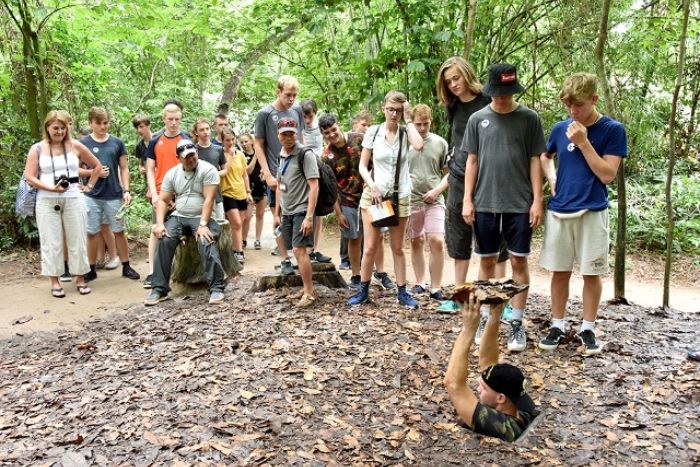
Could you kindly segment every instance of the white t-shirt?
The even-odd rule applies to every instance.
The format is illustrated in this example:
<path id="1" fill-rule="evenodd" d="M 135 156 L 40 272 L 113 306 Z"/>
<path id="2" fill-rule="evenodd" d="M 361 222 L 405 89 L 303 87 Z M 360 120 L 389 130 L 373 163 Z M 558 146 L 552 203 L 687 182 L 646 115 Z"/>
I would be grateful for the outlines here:
<path id="1" fill-rule="evenodd" d="M 389 144 L 386 139 L 386 123 L 379 125 L 373 125 L 366 131 L 362 145 L 364 149 L 372 149 L 372 175 L 375 183 L 384 197 L 391 195 L 393 191 L 396 163 L 398 159 L 400 134 L 396 133 L 393 144 Z M 410 197 L 412 188 L 408 163 L 408 153 L 409 145 L 407 131 L 402 135 L 403 143 L 401 149 L 401 164 L 399 176 L 399 198 Z"/>

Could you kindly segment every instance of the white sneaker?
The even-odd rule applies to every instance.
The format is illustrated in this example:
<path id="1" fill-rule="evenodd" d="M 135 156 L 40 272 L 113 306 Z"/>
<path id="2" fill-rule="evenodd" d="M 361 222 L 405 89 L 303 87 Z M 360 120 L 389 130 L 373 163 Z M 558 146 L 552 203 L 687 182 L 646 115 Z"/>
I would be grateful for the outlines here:
<path id="1" fill-rule="evenodd" d="M 526 334 L 522 324 L 522 320 L 512 320 L 509 332 L 508 340 L 507 345 L 508 350 L 512 352 L 517 352 L 524 351 L 526 347 Z"/>
<path id="2" fill-rule="evenodd" d="M 110 270 L 112 270 L 118 268 L 121 263 L 120 258 L 116 256 L 112 258 L 111 257 L 110 261 L 105 264 L 105 269 Z"/>

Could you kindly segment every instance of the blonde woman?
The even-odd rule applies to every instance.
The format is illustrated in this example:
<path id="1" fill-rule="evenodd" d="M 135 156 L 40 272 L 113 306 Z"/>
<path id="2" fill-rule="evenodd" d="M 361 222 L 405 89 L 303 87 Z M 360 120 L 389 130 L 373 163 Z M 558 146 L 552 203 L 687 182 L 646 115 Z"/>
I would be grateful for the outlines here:
<path id="1" fill-rule="evenodd" d="M 251 192 L 246 160 L 245 156 L 235 148 L 236 138 L 234 131 L 229 128 L 224 128 L 221 133 L 224 152 L 228 166 L 228 170 L 221 180 L 221 189 L 225 214 L 230 224 L 234 254 L 240 264 L 245 261 L 242 243 L 243 239 L 242 232 L 242 224 L 248 209 L 248 205 L 253 203 Z"/>

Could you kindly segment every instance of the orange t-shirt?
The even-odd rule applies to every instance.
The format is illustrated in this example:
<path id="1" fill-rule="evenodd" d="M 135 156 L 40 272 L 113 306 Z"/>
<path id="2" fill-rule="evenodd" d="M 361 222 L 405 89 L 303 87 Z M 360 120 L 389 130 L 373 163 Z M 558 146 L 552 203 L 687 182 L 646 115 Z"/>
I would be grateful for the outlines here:
<path id="1" fill-rule="evenodd" d="M 177 143 L 183 138 L 183 134 L 181 133 L 176 136 L 170 138 L 164 134 L 160 135 L 157 140 L 153 149 L 153 153 L 155 156 L 155 179 L 157 192 L 160 193 L 162 181 L 165 175 L 172 167 L 176 166 L 179 162 L 176 151 Z"/>

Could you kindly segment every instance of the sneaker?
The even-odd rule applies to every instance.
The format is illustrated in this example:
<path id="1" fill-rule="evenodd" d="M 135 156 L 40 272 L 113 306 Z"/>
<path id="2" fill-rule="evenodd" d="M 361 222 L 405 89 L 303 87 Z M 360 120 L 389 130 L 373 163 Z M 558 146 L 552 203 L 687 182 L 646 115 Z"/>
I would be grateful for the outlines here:
<path id="1" fill-rule="evenodd" d="M 575 334 L 581 341 L 584 346 L 584 355 L 593 355 L 601 353 L 601 348 L 597 343 L 594 331 L 588 329 Z"/>
<path id="2" fill-rule="evenodd" d="M 117 256 L 114 257 L 109 260 L 111 261 L 106 262 L 104 267 L 108 270 L 112 270 L 117 268 L 121 263 L 120 258 Z"/>
<path id="3" fill-rule="evenodd" d="M 430 298 L 434 300 L 441 301 L 445 300 L 445 298 L 441 290 L 438 290 L 434 292 L 430 292 Z"/>
<path id="4" fill-rule="evenodd" d="M 260 250 L 261 248 L 261 244 L 260 240 L 255 240 L 254 243 L 254 249 L 256 250 Z"/>
<path id="5" fill-rule="evenodd" d="M 84 273 L 84 278 L 85 282 L 89 282 L 94 280 L 97 278 L 97 274 L 96 271 L 91 271 L 85 274 Z"/>
<path id="6" fill-rule="evenodd" d="M 351 289 L 358 291 L 360 290 L 361 282 L 361 277 L 358 275 L 351 277 L 349 287 Z"/>
<path id="7" fill-rule="evenodd" d="M 379 286 L 386 290 L 388 290 L 396 288 L 396 284 L 391 280 L 386 272 L 378 273 L 380 272 L 373 272 L 371 283 Z"/>
<path id="8" fill-rule="evenodd" d="M 276 245 L 275 247 L 272 251 L 271 249 L 271 255 L 274 256 L 280 256 L 280 252 L 278 247 Z"/>
<path id="9" fill-rule="evenodd" d="M 556 350 L 565 337 L 566 333 L 557 327 L 551 327 L 546 337 L 540 341 L 538 345 L 540 349 L 550 351 Z"/>
<path id="10" fill-rule="evenodd" d="M 239 263 L 241 264 L 245 263 L 245 257 L 243 252 L 242 251 L 240 252 L 234 252 L 234 256 Z"/>
<path id="11" fill-rule="evenodd" d="M 95 269 L 99 270 L 101 269 L 105 269 L 105 264 L 106 264 L 105 260 L 97 260 L 95 265 Z"/>
<path id="12" fill-rule="evenodd" d="M 64 273 L 59 277 L 59 281 L 62 282 L 70 282 L 72 281 L 72 277 L 69 271 L 66 269 Z"/>
<path id="13" fill-rule="evenodd" d="M 513 352 L 517 352 L 525 350 L 526 346 L 526 334 L 522 324 L 522 320 L 511 320 L 511 327 L 509 333 L 507 346 L 508 350 Z"/>
<path id="14" fill-rule="evenodd" d="M 146 289 L 151 289 L 152 285 L 152 282 L 153 274 L 148 274 L 145 279 L 143 283 L 143 288 Z"/>
<path id="15" fill-rule="evenodd" d="M 127 278 L 129 279 L 136 280 L 140 279 L 140 274 L 136 271 L 129 265 L 123 267 L 122 276 Z"/>
<path id="16" fill-rule="evenodd" d="M 325 263 L 330 263 L 332 259 L 331 257 L 325 255 L 318 251 L 314 251 L 309 254 L 309 256 L 312 262 Z"/>
<path id="17" fill-rule="evenodd" d="M 501 317 L 502 320 L 507 321 L 511 321 L 512 319 L 512 308 L 509 302 L 504 308 Z"/>
<path id="18" fill-rule="evenodd" d="M 455 314 L 459 312 L 460 308 L 459 304 L 456 302 L 451 300 L 447 300 L 443 302 L 434 310 L 440 313 L 451 314 Z"/>
<path id="19" fill-rule="evenodd" d="M 416 294 L 422 294 L 426 292 L 427 291 L 425 287 L 424 286 L 420 284 L 415 284 L 411 290 L 411 293 Z"/>
<path id="20" fill-rule="evenodd" d="M 399 289 L 397 295 L 397 299 L 400 304 L 406 307 L 414 309 L 418 308 L 418 302 L 412 297 L 410 293 L 405 290 L 405 286 Z"/>
<path id="21" fill-rule="evenodd" d="M 367 302 L 369 299 L 369 283 L 361 283 L 358 292 L 352 296 L 350 298 L 347 302 L 347 304 L 352 306 L 361 304 Z"/>
<path id="22" fill-rule="evenodd" d="M 486 326 L 488 320 L 488 316 L 481 315 L 480 318 L 479 325 L 477 331 L 475 335 L 475 340 L 476 345 L 480 345 L 481 339 Z"/>
<path id="23" fill-rule="evenodd" d="M 209 304 L 220 304 L 224 302 L 224 293 L 219 291 L 215 291 L 210 293 Z"/>
<path id="24" fill-rule="evenodd" d="M 144 306 L 152 306 L 168 298 L 168 294 L 159 292 L 153 289 L 148 295 L 144 301 Z"/>
<path id="25" fill-rule="evenodd" d="M 349 260 L 344 260 L 346 259 L 342 260 L 339 266 L 339 269 L 342 270 L 350 270 L 351 268 L 351 266 Z"/>
<path id="26" fill-rule="evenodd" d="M 294 273 L 294 269 L 290 259 L 286 259 L 281 262 L 281 266 L 280 268 L 281 274 L 286 275 L 293 275 Z"/>

